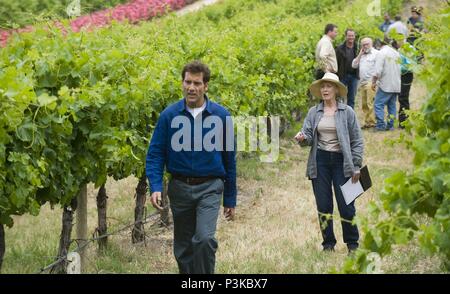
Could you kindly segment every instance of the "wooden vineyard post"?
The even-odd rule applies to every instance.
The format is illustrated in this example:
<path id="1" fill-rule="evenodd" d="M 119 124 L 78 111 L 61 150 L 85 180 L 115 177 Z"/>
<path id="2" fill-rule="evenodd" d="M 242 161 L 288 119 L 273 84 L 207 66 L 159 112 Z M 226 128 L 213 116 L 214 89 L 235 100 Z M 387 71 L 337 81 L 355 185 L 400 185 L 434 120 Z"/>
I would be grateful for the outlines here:
<path id="1" fill-rule="evenodd" d="M 79 193 L 77 197 L 76 221 L 76 233 L 78 244 L 82 248 L 79 252 L 81 259 L 81 272 L 83 272 L 85 268 L 86 260 L 86 249 L 84 246 L 87 241 L 88 237 L 87 220 L 87 185 L 83 184 L 80 189 Z"/>
<path id="2" fill-rule="evenodd" d="M 99 190 L 97 196 L 96 201 L 97 199 L 98 221 L 98 226 L 97 231 L 99 236 L 104 236 L 107 232 L 107 197 L 108 199 L 106 192 L 105 185 L 102 185 Z M 105 237 L 99 239 L 98 241 L 99 251 L 104 253 L 105 249 L 106 251 L 108 239 L 106 235 Z"/>
<path id="3" fill-rule="evenodd" d="M 132 243 L 137 243 L 145 241 L 144 224 L 143 225 L 144 218 L 145 206 L 147 191 L 147 181 L 145 172 L 141 177 L 137 186 L 136 191 L 136 195 L 135 218 L 135 222 L 134 227 L 132 231 Z"/>

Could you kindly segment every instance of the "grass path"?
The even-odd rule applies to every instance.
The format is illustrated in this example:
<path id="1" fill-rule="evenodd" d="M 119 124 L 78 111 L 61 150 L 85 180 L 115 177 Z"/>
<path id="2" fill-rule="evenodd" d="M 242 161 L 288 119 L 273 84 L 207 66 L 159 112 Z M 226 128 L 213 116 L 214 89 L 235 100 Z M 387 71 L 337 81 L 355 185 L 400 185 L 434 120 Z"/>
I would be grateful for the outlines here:
<path id="1" fill-rule="evenodd" d="M 176 11 L 176 15 L 180 16 L 183 15 L 200 10 L 201 9 L 206 6 L 214 4 L 219 1 L 217 0 L 199 0 L 195 2 L 184 7 L 179 10 Z"/>

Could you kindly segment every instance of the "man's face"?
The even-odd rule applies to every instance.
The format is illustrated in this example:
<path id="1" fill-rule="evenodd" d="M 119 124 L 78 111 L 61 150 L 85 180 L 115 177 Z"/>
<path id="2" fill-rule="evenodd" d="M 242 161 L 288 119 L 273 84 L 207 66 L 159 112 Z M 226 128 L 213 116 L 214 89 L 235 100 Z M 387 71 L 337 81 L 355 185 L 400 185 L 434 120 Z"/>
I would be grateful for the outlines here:
<path id="1" fill-rule="evenodd" d="M 354 43 L 355 39 L 355 32 L 351 31 L 348 31 L 346 35 L 346 41 L 349 43 Z"/>
<path id="2" fill-rule="evenodd" d="M 334 31 L 331 31 L 329 35 L 330 35 L 330 36 L 333 40 L 336 39 L 336 38 L 338 34 L 338 28 L 336 27 L 332 30 Z"/>
<path id="3" fill-rule="evenodd" d="M 384 19 L 385 21 L 389 21 L 390 19 L 390 18 L 389 14 L 384 14 Z"/>
<path id="4" fill-rule="evenodd" d="M 362 39 L 361 45 L 365 54 L 368 54 L 369 53 L 371 48 L 372 48 L 372 44 L 370 40 L 368 39 L 364 39 L 363 41 Z"/>
<path id="5" fill-rule="evenodd" d="M 419 19 L 420 16 L 419 15 L 417 12 L 412 12 L 412 18 L 415 19 Z"/>
<path id="6" fill-rule="evenodd" d="M 195 108 L 196 107 L 201 107 L 203 103 L 204 96 L 208 89 L 208 84 L 203 82 L 203 73 L 194 73 L 186 72 L 183 82 L 183 93 L 187 103 L 189 107 Z"/>

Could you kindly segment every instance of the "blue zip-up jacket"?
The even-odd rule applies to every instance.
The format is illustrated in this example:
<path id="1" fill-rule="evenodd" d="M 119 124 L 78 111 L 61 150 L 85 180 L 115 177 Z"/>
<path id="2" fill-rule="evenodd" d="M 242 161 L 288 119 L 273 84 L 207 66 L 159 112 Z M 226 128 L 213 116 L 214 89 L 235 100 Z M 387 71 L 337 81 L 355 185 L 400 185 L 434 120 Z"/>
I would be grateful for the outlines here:
<path id="1" fill-rule="evenodd" d="M 223 203 L 224 207 L 235 207 L 237 190 L 236 185 L 236 147 L 233 126 L 230 113 L 223 107 L 211 101 L 205 95 L 206 106 L 203 112 L 195 118 L 186 110 L 185 98 L 169 106 L 161 113 L 151 139 L 146 160 L 146 175 L 149 181 L 151 192 L 162 192 L 164 168 L 172 175 L 180 175 L 190 177 L 217 176 L 224 180 L 224 186 Z M 194 140 L 194 133 L 202 129 L 201 142 Z M 203 146 L 202 142 L 212 142 L 217 148 L 212 149 L 207 145 Z M 216 134 L 213 141 L 209 132 Z M 190 137 L 181 135 L 182 133 L 186 134 L 190 133 Z M 221 123 L 222 127 L 216 125 Z"/>

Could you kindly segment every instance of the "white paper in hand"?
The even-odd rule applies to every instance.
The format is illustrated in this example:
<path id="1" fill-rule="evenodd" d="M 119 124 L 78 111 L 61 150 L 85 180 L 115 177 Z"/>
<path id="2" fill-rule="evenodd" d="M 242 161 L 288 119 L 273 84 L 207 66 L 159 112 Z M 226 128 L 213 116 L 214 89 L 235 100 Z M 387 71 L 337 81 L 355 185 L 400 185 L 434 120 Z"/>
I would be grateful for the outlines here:
<path id="1" fill-rule="evenodd" d="M 352 178 L 350 178 L 344 185 L 340 186 L 342 192 L 346 203 L 348 205 L 364 192 L 363 188 L 359 180 L 354 185 L 352 182 Z"/>

